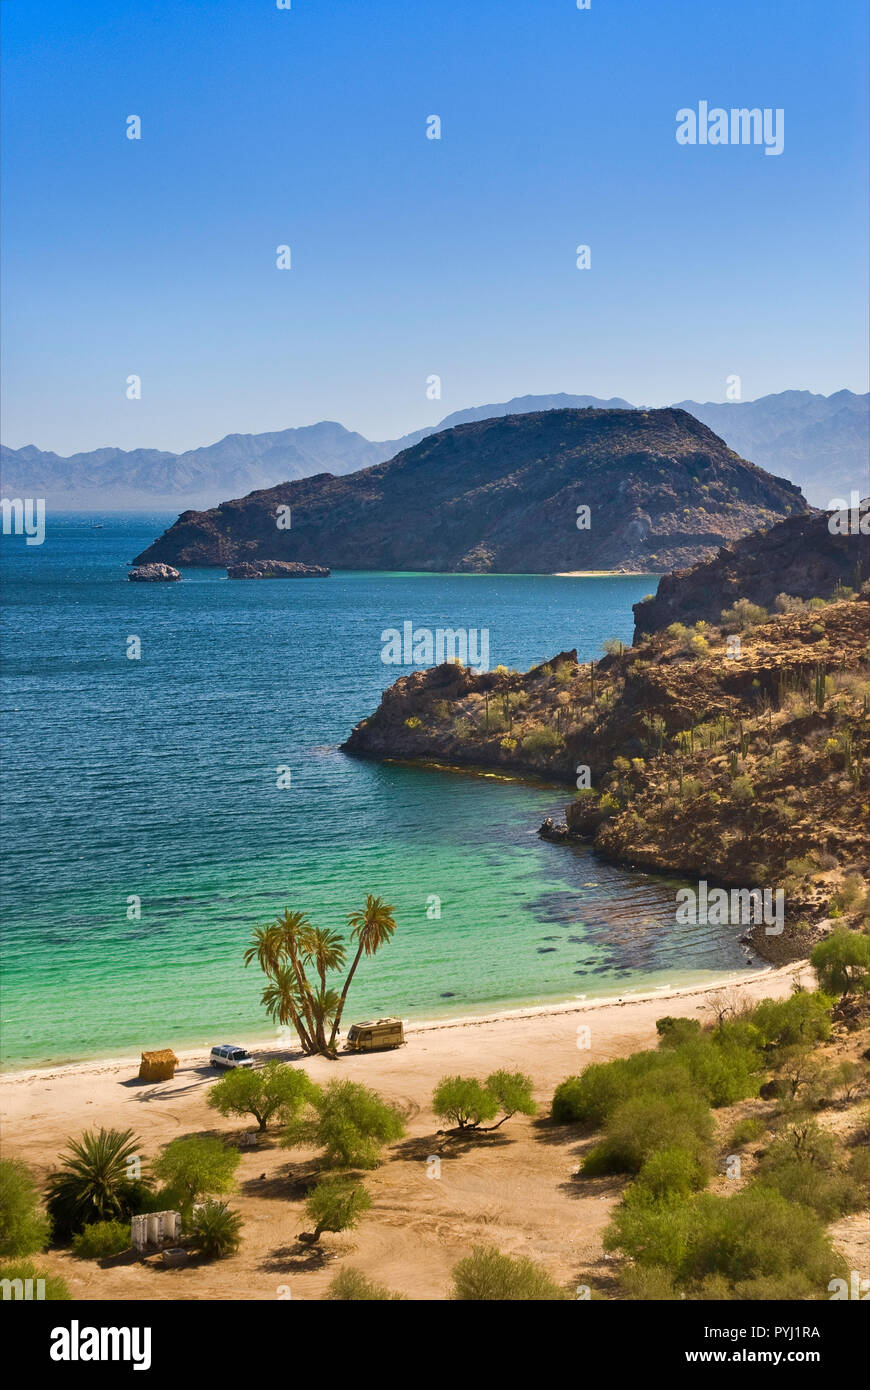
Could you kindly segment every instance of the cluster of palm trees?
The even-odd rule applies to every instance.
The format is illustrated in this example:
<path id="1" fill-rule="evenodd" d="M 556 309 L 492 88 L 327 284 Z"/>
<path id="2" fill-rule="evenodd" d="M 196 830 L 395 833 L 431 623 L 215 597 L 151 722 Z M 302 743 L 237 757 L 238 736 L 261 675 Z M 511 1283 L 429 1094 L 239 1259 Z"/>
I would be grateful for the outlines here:
<path id="1" fill-rule="evenodd" d="M 349 988 L 362 956 L 372 956 L 391 939 L 396 927 L 392 905 L 370 894 L 363 909 L 347 915 L 351 941 L 356 943 L 355 954 L 340 992 L 328 985 L 328 974 L 344 969 L 348 951 L 343 937 L 335 930 L 314 926 L 304 913 L 287 909 L 276 922 L 254 928 L 253 939 L 243 958 L 246 966 L 256 959 L 268 980 L 260 999 L 270 1017 L 283 1027 L 294 1026 L 305 1054 L 336 1058 L 336 1041 Z"/>

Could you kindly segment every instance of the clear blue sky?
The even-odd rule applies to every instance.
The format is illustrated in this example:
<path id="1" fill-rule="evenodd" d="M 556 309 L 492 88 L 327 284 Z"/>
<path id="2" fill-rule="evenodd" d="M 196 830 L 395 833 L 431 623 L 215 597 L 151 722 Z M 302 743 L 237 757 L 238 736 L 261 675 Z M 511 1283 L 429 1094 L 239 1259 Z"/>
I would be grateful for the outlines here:
<path id="1" fill-rule="evenodd" d="M 864 0 L 593 0 L 588 12 L 569 0 L 294 0 L 288 12 L 265 0 L 1 0 L 5 53 L 5 442 L 70 452 L 109 444 L 182 450 L 220 437 L 335 419 L 373 438 L 390 438 L 461 408 L 522 394 L 570 391 L 653 404 L 724 399 L 726 376 L 740 374 L 745 399 L 788 388 L 865 390 L 867 271 L 867 21 Z M 712 105 L 784 108 L 785 152 L 770 158 L 758 147 L 678 146 L 676 111 L 704 99 Z M 577 244 L 592 246 L 592 269 L 575 269 Z M 275 269 L 275 248 L 292 246 L 292 270 Z M 142 400 L 124 398 L 130 373 L 142 376 Z M 443 120 L 441 142 L 424 138 L 431 113 Z M 124 136 L 129 114 L 142 117 L 142 140 Z M 426 400 L 426 378 L 441 375 L 442 399 Z"/>

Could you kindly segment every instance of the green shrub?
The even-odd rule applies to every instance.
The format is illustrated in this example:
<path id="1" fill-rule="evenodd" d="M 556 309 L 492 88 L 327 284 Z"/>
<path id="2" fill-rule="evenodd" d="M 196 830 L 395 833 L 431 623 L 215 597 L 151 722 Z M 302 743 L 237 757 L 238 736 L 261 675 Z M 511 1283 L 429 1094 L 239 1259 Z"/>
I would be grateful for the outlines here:
<path id="1" fill-rule="evenodd" d="M 309 1142 L 323 1148 L 327 1166 L 346 1168 L 372 1168 L 377 1166 L 382 1146 L 399 1138 L 404 1134 L 404 1125 L 399 1111 L 385 1101 L 375 1092 L 360 1083 L 336 1080 L 312 1091 L 311 1103 L 315 1112 L 315 1118 L 298 1120 L 289 1126 L 283 1141 L 288 1148 Z"/>
<path id="2" fill-rule="evenodd" d="M 839 1171 L 826 1171 L 811 1160 L 781 1151 L 771 1150 L 762 1161 L 757 1181 L 759 1187 L 773 1189 L 790 1202 L 810 1208 L 827 1224 L 846 1214 L 861 1210 L 866 1203 L 866 1196 L 859 1181 L 850 1173 Z"/>
<path id="3" fill-rule="evenodd" d="M 523 737 L 522 742 L 523 751 L 532 756 L 552 756 L 563 744 L 562 735 L 556 730 L 548 726 L 540 726 L 533 729 Z"/>
<path id="4" fill-rule="evenodd" d="M 310 1244 L 317 1241 L 323 1232 L 339 1232 L 356 1227 L 362 1214 L 372 1206 L 371 1197 L 361 1183 L 345 1175 L 333 1175 L 321 1179 L 307 1198 L 305 1206 L 307 1214 L 315 1224 L 315 1231 L 307 1238 Z"/>
<path id="5" fill-rule="evenodd" d="M 779 1192 L 751 1186 L 727 1198 L 701 1192 L 687 1201 L 676 1199 L 654 1203 L 622 1203 L 604 1237 L 605 1249 L 618 1249 L 641 1265 L 666 1270 L 677 1289 L 690 1297 L 745 1298 L 828 1298 L 828 1283 L 846 1268 L 815 1212 L 787 1201 Z"/>
<path id="6" fill-rule="evenodd" d="M 33 1179 L 25 1164 L 16 1160 L 0 1159 L 0 1257 L 4 1258 L 25 1256 L 44 1249 L 48 1240 L 50 1228 L 48 1217 L 42 1209 Z"/>
<path id="7" fill-rule="evenodd" d="M 131 1230 L 129 1224 L 117 1221 L 104 1221 L 90 1224 L 72 1238 L 73 1251 L 78 1258 L 96 1260 L 115 1256 L 131 1248 Z"/>
<path id="8" fill-rule="evenodd" d="M 855 992 L 861 992 L 870 987 L 870 937 L 839 927 L 814 947 L 809 959 L 816 972 L 821 990 L 830 995 L 842 996 Z"/>
<path id="9" fill-rule="evenodd" d="M 698 1159 L 697 1155 L 686 1149 L 678 1147 L 669 1147 L 656 1150 L 644 1161 L 630 1190 L 631 1200 L 657 1200 L 672 1196 L 688 1197 L 693 1191 L 703 1188 L 709 1177 L 709 1166 Z"/>
<path id="10" fill-rule="evenodd" d="M 170 1142 L 153 1165 L 155 1175 L 166 1184 L 167 1192 L 180 1209 L 184 1222 L 190 1218 L 194 1203 L 204 1197 L 228 1193 L 235 1189 L 235 1171 L 240 1161 L 240 1152 L 224 1144 L 219 1138 L 208 1136 L 178 1137 Z"/>
<path id="11" fill-rule="evenodd" d="M 272 1060 L 259 1069 L 233 1068 L 209 1089 L 206 1099 L 209 1106 L 225 1116 L 250 1114 L 257 1121 L 260 1132 L 266 1131 L 269 1119 L 276 1117 L 286 1122 L 299 1112 L 312 1093 L 312 1085 L 306 1073 L 289 1065 Z"/>
<path id="12" fill-rule="evenodd" d="M 706 1170 L 710 1167 L 713 1126 L 709 1109 L 702 1099 L 685 1091 L 670 1091 L 666 1093 L 636 1093 L 616 1106 L 606 1120 L 604 1140 L 587 1154 L 581 1170 L 588 1175 L 618 1172 L 637 1173 L 648 1159 L 659 1150 L 678 1148 L 686 1151 L 696 1163 Z"/>
<path id="13" fill-rule="evenodd" d="M 232 1210 L 224 1203 L 211 1198 L 195 1209 L 190 1227 L 191 1235 L 196 1248 L 208 1259 L 224 1258 L 237 1250 L 241 1242 L 242 1217 L 239 1213 Z"/>
<path id="14" fill-rule="evenodd" d="M 830 1016 L 831 1000 L 820 993 L 801 991 L 785 999 L 764 999 L 753 1010 L 751 1021 L 759 1030 L 765 1042 L 776 1048 L 784 1048 L 800 1045 L 809 1045 L 830 1039 L 832 1027 Z"/>
<path id="15" fill-rule="evenodd" d="M 679 1044 L 675 1050 L 675 1057 L 688 1071 L 695 1091 L 706 1099 L 713 1108 L 734 1104 L 738 1101 L 758 1094 L 760 1078 L 756 1053 L 729 1043 L 725 1034 L 720 1043 L 718 1034 Z"/>
<path id="16" fill-rule="evenodd" d="M 475 1079 L 455 1075 L 442 1078 L 435 1090 L 432 1103 L 435 1114 L 440 1118 L 449 1120 L 461 1129 L 475 1128 L 487 1120 L 494 1118 L 498 1109 L 497 1099 L 489 1092 L 484 1084 Z"/>
<path id="17" fill-rule="evenodd" d="M 684 1042 L 692 1040 L 698 1037 L 701 1031 L 700 1021 L 696 1019 L 668 1016 L 656 1020 L 656 1029 L 660 1039 L 660 1047 L 675 1047 Z"/>
<path id="18" fill-rule="evenodd" d="M 732 799 L 740 804 L 744 804 L 754 799 L 755 793 L 753 783 L 749 777 L 741 774 L 733 778 L 731 783 L 730 792 Z"/>
<path id="19" fill-rule="evenodd" d="M 39 1291 L 46 1301 L 71 1301 L 71 1296 L 67 1284 L 62 1278 L 51 1275 L 46 1269 L 38 1267 L 29 1259 L 0 1264 L 0 1280 L 9 1281 L 12 1285 L 11 1298 L 24 1298 L 27 1292 L 28 1283 L 31 1283 L 31 1291 L 33 1299 Z M 38 1289 L 39 1280 L 45 1281 L 43 1289 Z"/>
<path id="20" fill-rule="evenodd" d="M 765 1121 L 751 1115 L 737 1122 L 732 1131 L 728 1142 L 730 1148 L 735 1149 L 742 1147 L 761 1138 L 766 1129 Z"/>
<path id="21" fill-rule="evenodd" d="M 389 1290 L 386 1286 L 375 1283 L 357 1269 L 349 1267 L 340 1271 L 333 1279 L 327 1288 L 325 1298 L 332 1301 L 393 1301 L 404 1300 L 406 1296 Z"/>
<path id="22" fill-rule="evenodd" d="M 472 1250 L 471 1254 L 458 1262 L 452 1271 L 453 1285 L 452 1299 L 466 1301 L 562 1301 L 567 1299 L 567 1294 L 546 1272 L 543 1268 L 527 1258 L 512 1258 L 491 1247 L 479 1246 Z"/>

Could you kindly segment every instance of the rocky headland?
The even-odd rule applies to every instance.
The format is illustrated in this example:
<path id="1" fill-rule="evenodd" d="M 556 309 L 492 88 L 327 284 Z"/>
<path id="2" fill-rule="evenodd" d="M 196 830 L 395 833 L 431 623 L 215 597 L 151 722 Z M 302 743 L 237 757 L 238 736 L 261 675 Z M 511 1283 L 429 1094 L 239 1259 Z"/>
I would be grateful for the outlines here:
<path id="1" fill-rule="evenodd" d="M 659 572 L 696 563 L 751 531 L 809 510 L 797 487 L 738 457 L 719 437 L 684 410 L 565 409 L 505 416 L 460 425 L 429 437 L 386 462 L 340 477 L 325 473 L 254 492 L 206 511 L 187 511 L 136 559 L 194 566 L 229 566 L 266 559 L 351 569 L 540 573 L 591 570 Z"/>
<path id="2" fill-rule="evenodd" d="M 870 679 L 870 594 L 841 589 L 828 602 L 794 600 L 777 614 L 740 600 L 718 624 L 673 625 L 627 649 L 614 642 L 602 660 L 581 665 L 572 650 L 524 673 L 500 667 L 481 674 L 451 663 L 405 675 L 384 692 L 379 708 L 355 728 L 343 747 L 353 755 L 503 771 L 572 785 L 564 822 L 542 827 L 549 838 L 586 840 L 604 857 L 628 865 L 701 878 L 726 886 L 783 889 L 788 909 L 782 936 L 752 935 L 759 954 L 778 961 L 805 954 L 821 924 L 840 917 L 870 925 Z"/>

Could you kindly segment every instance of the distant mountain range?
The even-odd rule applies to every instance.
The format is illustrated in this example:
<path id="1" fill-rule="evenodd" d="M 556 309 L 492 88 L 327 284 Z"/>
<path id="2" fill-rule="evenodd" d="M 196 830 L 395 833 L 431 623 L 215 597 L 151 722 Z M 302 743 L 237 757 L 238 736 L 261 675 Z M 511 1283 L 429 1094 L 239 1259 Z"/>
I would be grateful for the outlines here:
<path id="1" fill-rule="evenodd" d="M 333 421 L 261 434 L 231 434 L 214 444 L 179 454 L 150 449 L 124 450 L 108 447 L 64 458 L 29 445 L 19 449 L 0 448 L 0 482 L 4 496 L 42 496 L 55 507 L 177 509 L 210 507 L 225 498 L 324 472 L 342 475 L 385 461 L 431 435 L 458 425 L 495 417 L 570 408 L 640 409 L 621 399 L 562 394 L 518 397 L 509 401 L 455 412 L 438 424 L 390 441 L 373 442 Z M 827 397 L 807 391 L 787 391 L 748 402 L 722 403 L 683 401 L 677 404 L 715 431 L 735 452 L 773 473 L 797 484 L 812 504 L 825 507 L 835 496 L 847 499 L 852 488 L 867 495 L 870 448 L 870 396 L 843 390 Z"/>
<path id="2" fill-rule="evenodd" d="M 255 492 L 204 511 L 187 511 L 133 563 L 165 562 L 181 566 L 226 566 L 247 561 L 286 560 L 344 569 L 543 573 L 591 569 L 659 572 L 700 561 L 740 536 L 808 509 L 797 487 L 741 459 L 693 415 L 676 408 L 649 411 L 589 408 L 510 414 L 456 426 L 424 439 L 387 462 L 342 477 L 324 474 Z"/>

